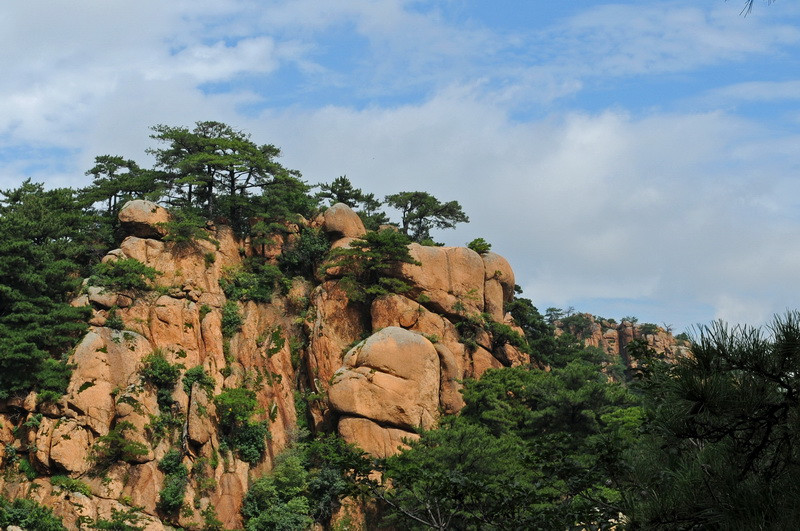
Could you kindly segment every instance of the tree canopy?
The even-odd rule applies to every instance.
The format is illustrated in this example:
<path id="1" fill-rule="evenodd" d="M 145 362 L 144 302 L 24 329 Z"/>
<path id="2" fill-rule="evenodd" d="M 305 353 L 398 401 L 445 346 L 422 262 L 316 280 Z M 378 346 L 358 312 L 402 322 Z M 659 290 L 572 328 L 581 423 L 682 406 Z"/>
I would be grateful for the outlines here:
<path id="1" fill-rule="evenodd" d="M 426 192 L 402 192 L 386 196 L 386 203 L 400 211 L 401 218 L 400 230 L 415 241 L 419 242 L 431 240 L 431 229 L 445 229 L 454 228 L 457 223 L 467 223 L 469 219 L 457 201 L 440 202 L 437 198 Z"/>

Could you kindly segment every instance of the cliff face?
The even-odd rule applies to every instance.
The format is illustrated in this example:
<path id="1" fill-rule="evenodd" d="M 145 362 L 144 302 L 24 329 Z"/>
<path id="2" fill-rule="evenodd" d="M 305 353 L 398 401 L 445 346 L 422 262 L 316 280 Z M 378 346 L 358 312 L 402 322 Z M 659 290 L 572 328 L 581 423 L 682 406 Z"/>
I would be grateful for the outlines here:
<path id="1" fill-rule="evenodd" d="M 214 513 L 226 528 L 241 528 L 240 507 L 251 480 L 271 470 L 275 457 L 291 443 L 299 426 L 297 403 L 308 404 L 308 422 L 314 430 L 333 430 L 378 457 L 395 453 L 416 426 L 433 427 L 441 412 L 457 412 L 462 406 L 458 380 L 480 376 L 487 368 L 528 363 L 528 356 L 510 344 L 498 344 L 486 327 L 474 329 L 468 342 L 455 324 L 475 315 L 514 327 L 502 307 L 513 297 L 514 275 L 507 261 L 494 253 L 481 255 L 467 248 L 409 246 L 416 264 L 403 264 L 390 273 L 412 286 L 408 293 L 385 295 L 367 304 L 350 302 L 335 268 L 313 283 L 297 276 L 284 293 L 274 293 L 270 303 L 229 301 L 220 284 L 257 250 L 276 258 L 283 247 L 298 239 L 301 225 L 290 225 L 274 246 L 262 250 L 237 240 L 227 227 L 208 227 L 209 240 L 178 243 L 164 240 L 163 224 L 169 213 L 151 203 L 136 201 L 126 205 L 119 217 L 129 235 L 102 260 L 106 263 L 130 257 L 160 272 L 153 289 L 143 291 L 115 290 L 86 283 L 85 292 L 72 303 L 93 308 L 89 331 L 69 356 L 74 369 L 66 395 L 57 403 L 38 403 L 34 394 L 0 403 L 0 458 L 6 468 L 24 456 L 39 477 L 33 480 L 10 472 L 0 478 L 0 491 L 11 498 L 27 496 L 53 508 L 68 527 L 76 527 L 80 518 L 108 518 L 112 511 L 139 507 L 150 530 L 163 529 L 166 521 L 188 528 L 199 528 Z M 268 423 L 269 435 L 262 460 L 244 460 L 227 445 L 213 397 L 239 387 L 253 392 L 258 404 L 254 418 Z M 184 509 L 167 518 L 158 495 L 168 478 L 158 464 L 170 450 L 178 449 L 189 472 Z M 306 226 L 322 229 L 337 248 L 366 233 L 358 217 L 344 205 L 337 205 Z M 212 379 L 204 385 L 183 380 L 164 392 L 143 377 L 142 369 L 155 355 L 185 371 L 199 367 Z M 50 476 L 66 475 L 89 486 L 81 492 L 53 485 Z M 120 458 L 101 471 L 97 451 L 112 446 Z M 234 330 L 228 324 L 233 303 L 241 322 Z M 119 441 L 136 443 L 139 451 L 126 453 Z"/>

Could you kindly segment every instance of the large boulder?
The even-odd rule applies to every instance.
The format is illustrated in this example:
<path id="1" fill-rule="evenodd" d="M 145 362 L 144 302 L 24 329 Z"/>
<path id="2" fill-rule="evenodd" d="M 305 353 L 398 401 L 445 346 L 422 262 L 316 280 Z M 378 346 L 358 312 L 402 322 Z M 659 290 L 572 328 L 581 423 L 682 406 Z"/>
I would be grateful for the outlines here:
<path id="1" fill-rule="evenodd" d="M 388 327 L 374 334 L 348 352 L 344 359 L 344 366 L 335 373 L 328 395 L 331 407 L 342 414 L 367 418 L 384 425 L 412 430 L 420 426 L 427 429 L 434 428 L 438 416 L 440 379 L 439 356 L 431 342 L 421 335 L 398 327 Z"/>
<path id="2" fill-rule="evenodd" d="M 442 247 L 424 246 L 413 242 L 409 247 L 410 256 L 420 264 L 401 263 L 397 275 L 411 285 L 410 295 L 421 301 L 433 311 L 449 316 L 462 316 L 484 311 L 484 289 L 485 267 L 480 255 L 473 250 L 463 247 Z"/>
<path id="3" fill-rule="evenodd" d="M 167 232 L 164 224 L 169 221 L 170 216 L 167 210 L 153 202 L 144 200 L 135 200 L 127 202 L 123 205 L 119 213 L 118 217 L 123 229 L 129 234 L 137 236 L 141 238 L 152 238 L 159 239 L 166 235 Z"/>
<path id="4" fill-rule="evenodd" d="M 362 221 L 358 215 L 348 205 L 341 203 L 336 203 L 324 212 L 323 230 L 330 235 L 332 239 L 349 238 L 360 238 L 366 234 L 366 230 Z"/>

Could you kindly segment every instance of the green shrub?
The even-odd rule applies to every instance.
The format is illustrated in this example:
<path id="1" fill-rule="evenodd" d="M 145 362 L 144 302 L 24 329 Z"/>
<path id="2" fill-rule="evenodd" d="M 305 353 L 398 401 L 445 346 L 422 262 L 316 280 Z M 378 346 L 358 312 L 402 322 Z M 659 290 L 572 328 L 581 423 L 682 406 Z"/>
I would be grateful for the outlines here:
<path id="1" fill-rule="evenodd" d="M 109 311 L 107 315 L 105 326 L 114 330 L 118 330 L 119 331 L 123 330 L 125 326 L 124 322 L 118 313 L 118 308 L 114 305 Z"/>
<path id="2" fill-rule="evenodd" d="M 146 527 L 138 525 L 143 519 L 138 509 L 133 508 L 123 511 L 112 508 L 111 513 L 111 519 L 98 518 L 92 522 L 88 522 L 91 528 L 95 529 L 115 531 L 143 531 Z"/>
<path id="3" fill-rule="evenodd" d="M 326 235 L 320 230 L 302 226 L 298 239 L 284 249 L 278 260 L 278 267 L 288 276 L 300 275 L 306 278 L 313 278 L 315 271 L 323 261 L 330 248 L 330 243 Z"/>
<path id="4" fill-rule="evenodd" d="M 341 268 L 343 273 L 341 284 L 350 299 L 359 302 L 369 302 L 378 296 L 390 293 L 405 293 L 411 288 L 406 282 L 391 276 L 392 270 L 397 268 L 401 263 L 420 264 L 410 256 L 408 245 L 411 240 L 402 233 L 389 229 L 374 232 L 369 232 L 362 238 L 352 241 L 348 248 L 338 248 L 331 252 L 332 260 L 323 267 L 326 271 L 334 267 Z"/>
<path id="5" fill-rule="evenodd" d="M 222 313 L 221 322 L 223 338 L 230 338 L 241 329 L 243 320 L 236 302 L 229 300 L 222 309 Z"/>
<path id="6" fill-rule="evenodd" d="M 187 208 L 182 209 L 176 209 L 171 212 L 171 217 L 170 221 L 159 224 L 167 231 L 164 241 L 172 242 L 179 245 L 190 245 L 195 243 L 199 240 L 213 241 L 205 227 L 206 223 L 206 219 Z"/>
<path id="7" fill-rule="evenodd" d="M 162 274 L 155 269 L 147 266 L 134 258 L 126 258 L 102 263 L 94 265 L 89 280 L 90 285 L 104 287 L 116 291 L 144 291 L 150 289 L 150 283 L 154 282 L 157 275 Z"/>
<path id="8" fill-rule="evenodd" d="M 91 490 L 89 486 L 81 480 L 70 478 L 67 476 L 58 475 L 50 477 L 51 484 L 55 487 L 59 487 L 68 492 L 77 492 L 87 496 L 91 496 Z"/>
<path id="9" fill-rule="evenodd" d="M 11 502 L 4 497 L 0 495 L 0 528 L 4 529 L 8 526 L 17 526 L 30 531 L 67 531 L 60 519 L 53 514 L 52 510 L 39 504 L 32 500 L 23 498 L 19 498 Z"/>
<path id="10" fill-rule="evenodd" d="M 188 469 L 182 462 L 182 455 L 178 450 L 172 449 L 158 462 L 158 469 L 165 473 L 165 476 L 162 488 L 159 493 L 159 500 L 157 503 L 157 508 L 166 514 L 175 515 L 183 505 L 186 489 L 188 482 Z"/>
<path id="11" fill-rule="evenodd" d="M 228 435 L 227 439 L 231 447 L 235 449 L 240 459 L 253 465 L 260 461 L 266 451 L 266 440 L 269 436 L 269 429 L 267 421 L 257 422 L 249 421 L 241 425 Z"/>
<path id="12" fill-rule="evenodd" d="M 204 389 L 210 396 L 212 393 L 214 388 L 215 382 L 211 376 L 207 374 L 201 365 L 198 365 L 186 371 L 183 376 L 183 388 L 186 393 L 189 394 L 194 383 L 198 383 L 202 389 Z"/>
<path id="13" fill-rule="evenodd" d="M 482 238 L 476 238 L 467 244 L 467 247 L 480 254 L 485 254 L 489 252 L 491 248 L 491 244 L 487 242 Z"/>
<path id="14" fill-rule="evenodd" d="M 243 269 L 228 269 L 220 280 L 220 286 L 229 299 L 241 301 L 270 302 L 273 294 L 277 287 L 282 293 L 287 291 L 291 284 L 278 267 L 255 259 L 248 259 Z"/>
<path id="15" fill-rule="evenodd" d="M 164 410 L 169 408 L 173 403 L 172 394 L 180 376 L 180 372 L 183 367 L 183 364 L 171 364 L 166 358 L 160 349 L 156 349 L 153 353 L 147 356 L 143 360 L 143 368 L 139 371 L 143 381 L 155 387 L 157 391 L 157 401 L 160 409 Z"/>
<path id="16" fill-rule="evenodd" d="M 660 331 L 658 325 L 651 323 L 644 323 L 640 325 L 639 331 L 644 335 L 651 335 L 656 334 Z"/>
<path id="17" fill-rule="evenodd" d="M 38 477 L 38 473 L 34 467 L 26 457 L 22 457 L 18 460 L 17 464 L 19 472 L 23 475 L 30 481 L 34 480 Z"/>
<path id="18" fill-rule="evenodd" d="M 158 415 L 149 415 L 150 422 L 146 427 L 149 433 L 150 440 L 155 444 L 157 444 L 166 437 L 171 436 L 185 425 L 185 415 L 174 413 L 171 408 Z"/>
<path id="19" fill-rule="evenodd" d="M 587 315 L 581 313 L 577 313 L 572 315 L 561 318 L 561 326 L 564 331 L 569 333 L 578 338 L 584 339 L 590 336 L 593 330 L 593 324 L 591 320 Z"/>
<path id="20" fill-rule="evenodd" d="M 218 416 L 220 421 L 220 425 L 227 431 L 232 431 L 237 427 L 247 422 L 255 412 L 258 403 L 254 392 L 245 388 L 234 388 L 230 389 L 226 389 L 214 398 Z"/>
<path id="21" fill-rule="evenodd" d="M 249 420 L 255 412 L 258 403 L 254 392 L 245 388 L 234 388 L 225 390 L 214 398 L 219 423 L 222 428 L 224 441 L 232 448 L 236 450 L 240 458 L 249 463 L 254 464 L 261 460 L 266 449 L 265 441 L 269 434 L 268 426 L 266 421 L 256 422 Z"/>
<path id="22" fill-rule="evenodd" d="M 90 459 L 95 462 L 96 466 L 102 470 L 106 469 L 118 461 L 132 462 L 142 456 L 147 455 L 148 451 L 147 447 L 140 442 L 127 440 L 125 433 L 135 429 L 135 425 L 127 421 L 122 421 L 117 424 L 108 434 L 98 437 L 92 450 Z"/>

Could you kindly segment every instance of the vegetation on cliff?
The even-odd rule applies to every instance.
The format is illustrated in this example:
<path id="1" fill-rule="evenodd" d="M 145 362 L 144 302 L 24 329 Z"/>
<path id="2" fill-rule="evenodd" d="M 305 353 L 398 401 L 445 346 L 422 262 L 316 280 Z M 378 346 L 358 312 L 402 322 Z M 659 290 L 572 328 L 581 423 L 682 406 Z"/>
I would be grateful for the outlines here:
<path id="1" fill-rule="evenodd" d="M 746 529 L 763 525 L 785 529 L 797 522 L 798 424 L 800 387 L 800 315 L 779 317 L 768 332 L 717 325 L 700 329 L 694 342 L 676 340 L 662 327 L 625 318 L 621 323 L 551 307 L 543 314 L 515 288 L 510 266 L 480 237 L 463 249 L 435 247 L 430 231 L 468 221 L 457 202 L 441 202 L 425 192 L 400 192 L 380 200 L 339 177 L 315 194 L 298 172 L 279 165 L 276 146 L 255 144 L 248 135 L 218 122 L 200 122 L 193 128 L 155 126 L 154 169 L 114 156 L 97 157 L 88 188 L 48 190 L 30 182 L 0 194 L 0 404 L 4 495 L 21 499 L 0 499 L 0 524 L 29 526 L 28 513 L 53 530 L 62 528 L 50 511 L 34 503 L 37 489 L 53 489 L 117 503 L 79 521 L 95 527 L 135 524 L 140 515 L 190 528 L 304 529 L 347 525 L 346 506 L 375 504 L 385 522 L 409 529 L 578 528 Z M 119 215 L 128 199 L 158 200 L 171 210 L 144 202 L 146 222 Z M 388 228 L 384 204 L 401 212 L 397 226 Z M 69 361 L 90 366 L 76 381 Z M 184 265 L 201 272 L 190 280 L 179 273 Z M 42 485 L 39 473 L 61 479 Z M 348 441 L 368 446 L 369 455 Z"/>

